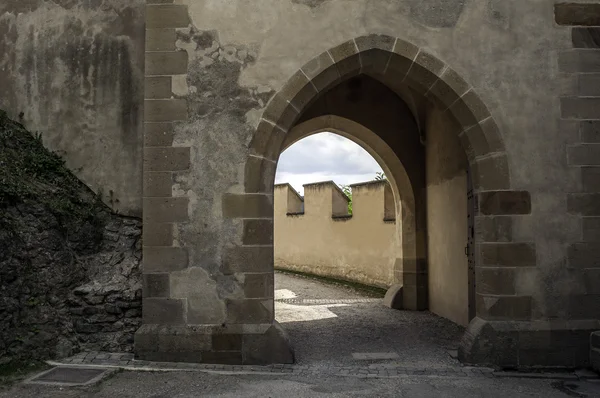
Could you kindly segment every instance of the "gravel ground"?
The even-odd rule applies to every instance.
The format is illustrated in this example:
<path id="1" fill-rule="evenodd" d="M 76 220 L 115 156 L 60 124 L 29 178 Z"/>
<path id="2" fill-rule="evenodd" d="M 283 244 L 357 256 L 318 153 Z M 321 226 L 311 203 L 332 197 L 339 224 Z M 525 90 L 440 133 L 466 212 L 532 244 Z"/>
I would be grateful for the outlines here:
<path id="1" fill-rule="evenodd" d="M 391 362 L 409 367 L 438 367 L 459 366 L 458 362 L 449 355 L 448 350 L 457 348 L 465 328 L 428 312 L 397 311 L 384 307 L 380 299 L 375 302 L 347 304 L 340 306 L 323 305 L 334 317 L 309 321 L 311 313 L 307 314 L 307 320 L 287 322 L 281 319 L 281 302 L 276 301 L 276 317 L 288 333 L 296 351 L 297 364 L 350 365 L 366 364 L 364 360 L 357 361 L 353 359 L 352 353 L 397 353 L 398 359 L 391 361 L 377 361 L 377 363 Z M 277 272 L 275 278 L 276 300 L 279 290 L 292 291 L 300 299 L 359 299 L 372 298 L 372 295 L 347 287 L 327 284 L 306 278 Z M 284 309 L 293 312 L 302 312 L 305 307 L 311 308 L 315 305 L 295 305 Z"/>
<path id="2" fill-rule="evenodd" d="M 466 378 L 462 379 L 423 377 L 415 376 L 391 379 L 345 378 L 340 377 L 328 378 L 304 378 L 280 376 L 265 376 L 255 375 L 249 376 L 196 373 L 170 373 L 122 372 L 94 387 L 82 388 L 63 388 L 44 386 L 31 386 L 19 385 L 9 391 L 0 391 L 0 398 L 116 398 L 143 397 L 147 398 L 238 397 L 373 397 L 442 398 L 446 397 L 467 398 L 475 397 L 498 398 L 542 397 L 547 398 L 582 397 L 599 397 L 596 393 L 600 392 L 600 385 L 594 385 L 590 382 L 575 382 L 580 393 L 564 393 L 564 382 L 547 380 L 476 378 Z"/>
<path id="3" fill-rule="evenodd" d="M 64 388 L 53 386 L 16 384 L 11 387 L 0 385 L 0 398 L 113 398 L 146 397 L 150 398 L 225 397 L 388 397 L 432 398 L 445 397 L 470 398 L 541 397 L 548 398 L 571 397 L 600 397 L 600 380 L 561 380 L 496 377 L 490 373 L 463 377 L 450 376 L 430 370 L 438 367 L 459 368 L 460 364 L 449 356 L 448 351 L 457 347 L 463 328 L 427 312 L 406 312 L 387 309 L 373 295 L 343 286 L 331 285 L 301 277 L 278 273 L 276 277 L 276 315 L 289 334 L 296 348 L 298 364 L 318 369 L 312 374 L 227 374 L 201 371 L 185 372 L 169 372 L 127 371 L 115 373 L 95 386 Z M 389 365 L 425 369 L 420 373 L 375 378 L 357 375 L 341 377 L 326 372 L 338 366 L 356 366 L 381 369 Z M 397 359 L 371 360 L 360 360 L 353 357 L 353 353 L 376 353 L 397 354 Z"/>

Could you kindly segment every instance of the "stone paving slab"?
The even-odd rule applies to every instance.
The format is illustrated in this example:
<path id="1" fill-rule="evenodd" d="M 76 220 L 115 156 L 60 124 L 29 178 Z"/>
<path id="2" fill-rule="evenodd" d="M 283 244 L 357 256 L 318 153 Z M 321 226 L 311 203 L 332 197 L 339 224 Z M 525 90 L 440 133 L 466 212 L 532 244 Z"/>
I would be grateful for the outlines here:
<path id="1" fill-rule="evenodd" d="M 432 367 L 424 368 L 408 367 L 403 364 L 396 364 L 390 363 L 359 366 L 284 365 L 279 364 L 266 366 L 246 365 L 227 365 L 155 362 L 134 360 L 132 353 L 115 353 L 87 352 L 57 361 L 47 361 L 52 366 L 80 366 L 85 367 L 94 366 L 111 367 L 137 371 L 197 371 L 224 374 L 286 374 L 294 376 L 329 377 L 336 376 L 382 378 L 409 376 L 450 377 L 454 378 L 459 377 L 534 378 L 578 380 L 583 379 L 598 379 L 598 375 L 591 372 L 578 371 L 570 372 L 532 373 L 495 371 L 489 368 L 463 366 L 457 367 Z"/>

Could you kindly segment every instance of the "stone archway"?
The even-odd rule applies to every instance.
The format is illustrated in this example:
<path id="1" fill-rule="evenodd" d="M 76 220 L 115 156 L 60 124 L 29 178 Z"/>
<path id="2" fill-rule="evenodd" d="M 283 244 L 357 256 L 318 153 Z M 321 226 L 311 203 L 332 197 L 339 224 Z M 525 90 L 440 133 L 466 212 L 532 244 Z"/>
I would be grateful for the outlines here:
<path id="1" fill-rule="evenodd" d="M 502 228 L 496 217 L 531 213 L 529 192 L 512 190 L 507 154 L 497 125 L 488 109 L 472 87 L 453 70 L 431 54 L 401 39 L 378 35 L 370 35 L 351 40 L 319 55 L 296 72 L 269 102 L 250 145 L 250 150 L 245 169 L 245 195 L 226 195 L 223 203 L 234 199 L 247 205 L 247 209 L 265 208 L 259 214 L 251 210 L 236 217 L 246 223 L 255 223 L 258 215 L 266 229 L 272 226 L 271 197 L 276 162 L 282 144 L 306 108 L 323 93 L 345 80 L 363 74 L 376 78 L 395 91 L 401 98 L 420 97 L 436 104 L 459 127 L 454 132 L 458 137 L 468 158 L 476 201 L 475 217 L 479 232 L 475 238 L 475 257 L 476 269 L 480 268 L 482 259 L 487 265 L 506 265 L 510 258 L 534 250 L 532 246 L 519 243 L 486 241 L 486 236 L 501 233 Z M 480 345 L 479 339 L 482 332 L 494 319 L 510 317 L 516 307 L 530 303 L 531 297 L 504 296 L 505 289 L 499 276 L 492 273 L 481 276 L 490 279 L 485 285 L 485 290 L 478 292 L 476 302 L 476 317 L 471 323 L 461 353 L 462 360 L 489 363 L 488 353 L 497 351 L 493 344 Z M 424 248 L 418 246 L 413 268 L 405 267 L 405 275 L 410 272 L 412 285 L 404 286 L 404 301 L 411 303 L 407 308 L 426 309 L 426 290 L 423 281 L 427 276 Z M 487 274 L 482 268 L 480 274 Z"/>
<path id="2" fill-rule="evenodd" d="M 333 132 L 356 143 L 368 152 L 379 164 L 388 178 L 393 193 L 395 204 L 395 213 L 401 222 L 395 223 L 402 250 L 402 256 L 394 260 L 394 284 L 390 290 L 391 294 L 386 300 L 386 305 L 398 309 L 402 308 L 402 292 L 404 263 L 414 262 L 416 252 L 415 229 L 415 199 L 411 182 L 402 163 L 392 148 L 374 132 L 359 123 L 337 115 L 327 115 L 316 117 L 298 124 L 291 129 L 282 143 L 281 153 L 295 143 L 311 135 L 326 131 Z M 274 181 L 275 175 L 268 177 Z"/>
<path id="3" fill-rule="evenodd" d="M 476 256 L 480 277 L 485 279 L 484 290 L 478 291 L 476 317 L 470 324 L 461 355 L 467 361 L 479 363 L 496 363 L 506 349 L 500 342 L 513 334 L 506 321 L 530 320 L 531 311 L 520 311 L 522 307 L 531 308 L 532 296 L 517 295 L 508 288 L 502 276 L 515 259 L 528 264 L 535 261 L 535 244 L 515 242 L 503 232 L 502 217 L 531 213 L 529 192 L 514 190 L 509 171 L 507 154 L 494 118 L 471 86 L 439 59 L 409 43 L 389 36 L 371 35 L 349 41 L 319 55 L 295 73 L 270 100 L 252 137 L 248 142 L 247 155 L 237 172 L 242 183 L 212 189 L 203 187 L 202 194 L 214 205 L 209 210 L 220 227 L 211 232 L 225 234 L 218 245 L 211 245 L 211 236 L 205 236 L 202 248 L 190 243 L 202 233 L 202 223 L 190 224 L 195 197 L 186 193 L 171 198 L 172 182 L 168 173 L 157 174 L 160 180 L 144 180 L 144 278 L 143 325 L 136 334 L 136 356 L 141 359 L 197 362 L 258 363 L 290 363 L 295 358 L 284 332 L 274 320 L 273 277 L 273 175 L 282 144 L 305 110 L 324 93 L 355 76 L 369 76 L 395 92 L 410 107 L 417 125 L 424 123 L 420 111 L 432 101 L 457 127 L 452 133 L 459 137 L 471 167 L 475 194 L 478 201 L 476 216 Z M 403 269 L 403 304 L 405 308 L 427 309 L 427 278 L 426 247 L 417 243 L 426 241 L 418 229 L 414 261 Z M 155 138 L 163 145 L 171 145 L 169 137 L 163 137 L 168 121 L 187 119 L 184 101 L 178 99 L 152 100 L 147 109 L 146 139 Z M 188 147 L 146 148 L 145 156 L 150 166 L 159 161 L 158 170 L 184 169 L 200 159 L 194 159 Z M 203 250 L 210 250 L 212 255 L 208 265 L 188 263 L 189 256 Z M 184 224 L 191 227 L 182 247 L 176 235 Z M 167 165 L 161 160 L 167 155 L 177 157 L 180 162 Z M 423 224 L 424 210 L 416 211 L 416 225 Z M 167 117 L 162 106 L 175 113 Z"/>

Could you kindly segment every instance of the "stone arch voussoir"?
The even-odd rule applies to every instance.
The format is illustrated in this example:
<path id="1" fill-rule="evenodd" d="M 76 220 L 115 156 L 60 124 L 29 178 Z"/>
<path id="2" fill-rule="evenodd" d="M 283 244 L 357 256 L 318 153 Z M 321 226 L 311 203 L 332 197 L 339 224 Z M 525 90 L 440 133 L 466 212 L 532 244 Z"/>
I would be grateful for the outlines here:
<path id="1" fill-rule="evenodd" d="M 377 79 L 395 91 L 407 88 L 413 93 L 426 99 L 442 110 L 456 125 L 455 133 L 459 138 L 470 164 L 474 190 L 477 198 L 475 217 L 477 230 L 476 251 L 478 256 L 483 257 L 490 253 L 507 254 L 514 244 L 517 252 L 521 243 L 512 243 L 512 237 L 506 235 L 503 226 L 508 216 L 531 214 L 531 200 L 528 192 L 512 190 L 510 164 L 500 130 L 490 110 L 472 86 L 444 62 L 426 51 L 402 39 L 389 36 L 373 34 L 347 41 L 320 54 L 300 68 L 269 101 L 251 143 L 245 167 L 245 194 L 239 196 L 241 210 L 234 217 L 245 219 L 259 217 L 272 218 L 272 192 L 277 160 L 287 133 L 294 127 L 303 111 L 324 92 L 345 80 L 360 74 L 366 74 Z M 488 259 L 494 266 L 506 265 L 504 259 Z"/>

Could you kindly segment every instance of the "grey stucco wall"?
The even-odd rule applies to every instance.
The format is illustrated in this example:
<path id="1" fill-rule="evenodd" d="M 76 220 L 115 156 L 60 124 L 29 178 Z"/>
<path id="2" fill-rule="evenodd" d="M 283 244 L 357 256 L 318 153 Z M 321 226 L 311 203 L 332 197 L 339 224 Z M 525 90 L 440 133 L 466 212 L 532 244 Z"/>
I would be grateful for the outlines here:
<path id="1" fill-rule="evenodd" d="M 533 212 L 529 216 L 515 218 L 514 233 L 516 241 L 535 242 L 538 254 L 538 268 L 521 280 L 518 292 L 533 296 L 538 306 L 535 316 L 543 318 L 549 314 L 547 307 L 561 306 L 559 298 L 568 293 L 573 280 L 568 278 L 558 282 L 553 278 L 565 261 L 567 249 L 565 243 L 578 241 L 580 232 L 580 219 L 567 213 L 565 192 L 577 190 L 580 183 L 577 171 L 567 168 L 564 143 L 575 138 L 563 134 L 559 127 L 558 91 L 567 83 L 557 71 L 557 52 L 569 44 L 569 34 L 554 23 L 554 0 L 432 1 L 428 2 L 406 1 L 327 0 L 321 1 L 180 1 L 175 2 L 187 5 L 196 40 L 178 40 L 177 46 L 187 51 L 190 58 L 187 81 L 189 93 L 182 96 L 187 98 L 189 120 L 178 125 L 175 142 L 192 145 L 192 169 L 188 176 L 181 176 L 182 192 L 187 192 L 193 199 L 189 208 L 193 225 L 203 225 L 202 231 L 192 233 L 190 225 L 180 227 L 183 242 L 202 253 L 191 252 L 190 263 L 209 267 L 220 262 L 220 248 L 239 239 L 242 226 L 233 220 L 222 220 L 219 200 L 214 190 L 240 193 L 243 187 L 243 166 L 240 156 L 245 153 L 267 98 L 281 87 L 296 70 L 323 51 L 361 35 L 379 33 L 402 38 L 430 52 L 445 62 L 475 88 L 499 125 L 507 152 L 513 188 L 531 191 Z M 210 88 L 205 81 L 219 81 Z M 213 102 L 207 105 L 203 98 L 213 98 Z"/>
<path id="2" fill-rule="evenodd" d="M 102 193 L 104 200 L 114 210 L 127 215 L 141 215 L 143 99 L 145 2 L 141 0 L 109 0 L 87 1 L 53 0 L 0 2 L 0 107 L 15 119 L 20 118 L 29 130 L 40 132 L 45 145 L 63 156 L 69 168 L 93 190 Z"/>

